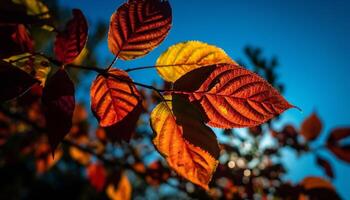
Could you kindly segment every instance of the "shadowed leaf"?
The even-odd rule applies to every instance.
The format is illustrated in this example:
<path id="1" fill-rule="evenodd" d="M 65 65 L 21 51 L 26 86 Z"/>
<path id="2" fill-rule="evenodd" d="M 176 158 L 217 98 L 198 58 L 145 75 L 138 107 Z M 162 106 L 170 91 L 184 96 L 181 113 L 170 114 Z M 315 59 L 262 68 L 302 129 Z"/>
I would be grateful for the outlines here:
<path id="1" fill-rule="evenodd" d="M 221 48 L 201 42 L 197 41 L 188 41 L 179 43 L 178 43 L 170 47 L 164 52 L 161 55 L 157 60 L 156 64 L 159 75 L 165 80 L 171 82 L 175 82 L 179 78 L 188 72 L 197 68 L 210 65 L 222 63 L 229 63 L 236 64 Z"/>
<path id="2" fill-rule="evenodd" d="M 306 140 L 311 141 L 317 138 L 320 133 L 321 133 L 322 127 L 322 123 L 316 113 L 313 113 L 313 114 L 303 121 L 300 132 Z"/>
<path id="3" fill-rule="evenodd" d="M 54 47 L 54 51 L 56 56 L 58 60 L 64 63 L 69 63 L 73 62 L 75 58 L 79 56 L 80 53 L 83 49 L 86 43 L 88 35 L 88 27 L 87 22 L 82 12 L 78 9 L 73 9 L 72 14 L 73 12 L 73 18 L 67 24 L 64 31 L 57 34 Z"/>
<path id="4" fill-rule="evenodd" d="M 104 187 L 106 180 L 107 173 L 103 165 L 99 163 L 93 163 L 95 164 L 91 164 L 86 168 L 87 172 L 87 176 L 90 183 L 98 192 L 102 191 L 102 190 Z"/>
<path id="5" fill-rule="evenodd" d="M 334 174 L 333 171 L 331 164 L 326 160 L 318 156 L 317 155 L 316 160 L 317 164 L 324 169 L 324 170 L 328 177 L 333 178 L 334 178 Z"/>
<path id="6" fill-rule="evenodd" d="M 250 127 L 256 126 L 266 122 L 272 118 L 278 115 L 287 109 L 294 107 L 285 100 L 271 85 L 258 75 L 235 64 L 220 64 L 199 68 L 192 71 L 183 76 L 174 83 L 174 87 L 175 93 L 180 93 L 187 94 L 190 101 L 195 103 L 201 108 L 202 112 L 207 118 L 208 125 L 220 128 L 227 128 Z"/>
<path id="7" fill-rule="evenodd" d="M 332 130 L 327 140 L 327 148 L 340 159 L 349 163 L 350 163 L 350 145 L 348 144 L 341 144 L 341 141 L 348 137 L 350 137 L 350 128 L 339 128 Z"/>
<path id="8" fill-rule="evenodd" d="M 70 79 L 67 73 L 64 69 L 59 69 L 48 81 L 43 91 L 42 102 L 46 121 L 46 125 L 49 142 L 51 146 L 51 151 L 54 152 L 58 145 L 64 138 L 70 130 L 72 126 L 72 119 L 75 106 L 75 102 L 74 93 L 75 93 L 74 84 Z"/>
<path id="9" fill-rule="evenodd" d="M 319 177 L 307 177 L 305 178 L 304 178 L 300 184 L 300 185 L 303 189 L 302 193 L 308 197 L 307 199 L 327 200 L 331 199 L 334 200 L 340 200 L 340 198 L 336 192 L 334 186 L 328 181 Z"/>
<path id="10" fill-rule="evenodd" d="M 35 79 L 27 73 L 8 63 L 0 60 L 0 94 L 1 94 L 0 98 L 0 102 L 10 100 L 21 95 L 32 87 L 34 84 L 39 82 L 39 81 Z"/>
<path id="11" fill-rule="evenodd" d="M 19 53 L 29 52 L 33 51 L 33 41 L 29 33 L 26 28 L 23 24 L 16 24 L 18 25 L 0 26 L 0 46 L 1 44 L 0 53 L 0 57 L 3 58 L 9 57 L 15 54 L 21 54 Z"/>
<path id="12" fill-rule="evenodd" d="M 208 185 L 216 168 L 218 163 L 217 159 L 219 155 L 219 147 L 214 132 L 204 124 L 194 107 L 184 98 L 174 94 L 172 101 L 163 102 L 157 105 L 151 113 L 150 122 L 155 135 L 153 142 L 158 150 L 166 159 L 170 167 L 180 175 L 207 190 L 209 189 Z"/>
<path id="13" fill-rule="evenodd" d="M 172 17 L 170 5 L 168 1 L 156 0 L 131 0 L 121 5 L 118 9 L 111 17 L 108 38 L 108 45 L 111 52 L 115 55 L 124 60 L 130 60 L 144 55 L 148 53 L 160 44 L 166 37 L 171 27 Z"/>

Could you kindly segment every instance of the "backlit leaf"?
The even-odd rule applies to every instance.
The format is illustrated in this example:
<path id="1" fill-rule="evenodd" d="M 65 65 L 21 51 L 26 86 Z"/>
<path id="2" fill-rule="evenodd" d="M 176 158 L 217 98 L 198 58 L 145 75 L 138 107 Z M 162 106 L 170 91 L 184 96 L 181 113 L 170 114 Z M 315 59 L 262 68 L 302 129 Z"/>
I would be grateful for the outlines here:
<path id="1" fill-rule="evenodd" d="M 179 78 L 188 72 L 197 68 L 204 66 L 221 63 L 235 63 L 221 48 L 201 42 L 197 41 L 188 41 L 176 44 L 170 47 L 164 52 L 161 55 L 157 60 L 156 64 L 159 75 L 165 80 L 169 82 L 175 82 Z"/>
<path id="2" fill-rule="evenodd" d="M 24 54 L 17 55 L 6 59 L 3 59 L 8 62 L 12 62 L 13 65 L 17 67 L 31 75 L 34 75 L 35 78 L 41 82 L 41 86 L 44 86 L 48 75 L 51 70 L 51 64 L 47 59 L 42 56 L 29 56 L 32 54 L 26 53 Z"/>
<path id="3" fill-rule="evenodd" d="M 73 18 L 67 23 L 64 31 L 57 34 L 54 47 L 54 51 L 56 56 L 58 60 L 66 64 L 73 62 L 74 59 L 79 56 L 80 53 L 83 49 L 86 43 L 88 35 L 88 27 L 87 22 L 82 12 L 78 9 L 73 9 L 72 14 L 73 12 Z"/>
<path id="4" fill-rule="evenodd" d="M 130 60 L 144 55 L 148 53 L 160 44 L 166 37 L 171 27 L 172 19 L 171 7 L 168 1 L 156 0 L 131 0 L 119 7 L 115 13 L 111 17 L 108 38 L 108 45 L 111 52 L 115 55 L 124 60 Z"/>
<path id="5" fill-rule="evenodd" d="M 311 141 L 317 138 L 320 133 L 321 133 L 322 127 L 322 123 L 316 113 L 313 113 L 313 114 L 303 121 L 300 132 L 306 140 Z"/>
<path id="6" fill-rule="evenodd" d="M 253 127 L 261 124 L 269 120 L 289 108 L 295 107 L 290 104 L 266 81 L 258 75 L 235 64 L 220 64 L 203 67 L 193 70 L 183 76 L 175 82 L 174 87 L 175 92 L 187 94 L 191 102 L 195 103 L 201 108 L 202 112 L 206 117 L 206 122 L 211 126 L 221 128 Z"/>
<path id="7" fill-rule="evenodd" d="M 127 117 L 129 113 L 136 109 L 141 102 L 139 92 L 126 72 L 118 69 L 112 69 L 107 73 L 111 74 L 108 76 L 98 75 L 96 79 L 92 84 L 90 93 L 91 99 L 91 108 L 95 116 L 98 120 L 101 127 L 108 127 L 114 125 L 122 120 Z"/>
<path id="8" fill-rule="evenodd" d="M 36 146 L 36 148 L 34 154 L 35 158 L 35 162 L 36 170 L 38 174 L 41 174 L 47 171 L 48 170 L 58 162 L 62 156 L 63 153 L 62 150 L 58 149 L 55 152 L 55 157 L 53 158 L 50 152 L 50 147 L 48 143 L 43 141 L 39 141 L 39 142 Z"/>
<path id="9" fill-rule="evenodd" d="M 208 190 L 208 185 L 218 164 L 219 148 L 215 135 L 212 130 L 203 123 L 197 110 L 184 98 L 174 94 L 172 101 L 163 102 L 157 105 L 152 112 L 150 118 L 151 126 L 155 134 L 153 141 L 154 144 L 158 150 L 166 159 L 169 166 L 180 175 L 203 188 Z"/>
<path id="10" fill-rule="evenodd" d="M 112 183 L 107 186 L 106 193 L 108 197 L 112 200 L 127 200 L 131 199 L 132 189 L 131 183 L 130 182 L 126 174 L 124 173 L 122 173 L 119 183 L 116 185 Z"/>
<path id="11" fill-rule="evenodd" d="M 42 102 L 46 121 L 46 125 L 48 137 L 52 152 L 55 150 L 58 145 L 63 139 L 70 130 L 72 126 L 72 119 L 75 106 L 75 102 L 74 93 L 75 93 L 74 84 L 70 79 L 66 71 L 61 68 L 49 79 L 43 91 Z"/>
<path id="12" fill-rule="evenodd" d="M 46 19 L 44 18 L 50 18 L 49 11 L 48 7 L 39 0 L 11 0 L 15 3 L 20 5 L 24 5 L 26 7 L 28 16 L 29 15 L 36 16 L 38 16 L 39 14 L 40 18 Z"/>
<path id="13" fill-rule="evenodd" d="M 24 71 L 12 65 L 7 62 L 0 60 L 0 102 L 10 100 L 21 95 L 32 87 L 34 84 L 39 82 L 27 73 Z"/>
<path id="14" fill-rule="evenodd" d="M 350 137 L 350 128 L 339 128 L 332 130 L 327 140 L 327 148 L 340 159 L 349 163 L 350 163 L 350 144 L 342 144 L 342 140 L 346 140 L 345 139 Z"/>

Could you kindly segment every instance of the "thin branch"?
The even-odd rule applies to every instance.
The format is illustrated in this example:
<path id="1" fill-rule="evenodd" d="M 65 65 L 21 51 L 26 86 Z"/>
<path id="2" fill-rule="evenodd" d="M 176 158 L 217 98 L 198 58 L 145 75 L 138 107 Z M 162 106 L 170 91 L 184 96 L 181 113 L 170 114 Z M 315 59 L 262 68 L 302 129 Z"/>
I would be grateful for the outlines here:
<path id="1" fill-rule="evenodd" d="M 179 64 L 163 65 L 159 65 L 149 66 L 145 66 L 139 67 L 129 68 L 123 71 L 130 72 L 140 70 L 148 69 L 157 68 L 173 67 L 186 66 L 191 66 L 196 65 L 198 64 L 193 64 L 194 63 L 190 64 Z"/>
<path id="2" fill-rule="evenodd" d="M 115 56 L 111 63 L 106 69 L 107 72 L 114 64 L 117 60 L 118 58 L 119 53 L 116 55 Z"/>

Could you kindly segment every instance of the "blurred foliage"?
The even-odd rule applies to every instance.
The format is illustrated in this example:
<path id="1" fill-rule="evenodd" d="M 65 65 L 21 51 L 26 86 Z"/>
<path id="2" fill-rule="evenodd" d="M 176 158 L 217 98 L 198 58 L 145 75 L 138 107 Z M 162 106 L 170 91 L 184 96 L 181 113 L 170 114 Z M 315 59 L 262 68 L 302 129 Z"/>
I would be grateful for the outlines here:
<path id="1" fill-rule="evenodd" d="M 16 100 L 3 103 L 0 108 L 0 199 L 149 199 L 312 199 L 341 199 L 329 181 L 315 177 L 310 177 L 298 184 L 289 183 L 282 178 L 287 172 L 281 160 L 281 150 L 287 148 L 299 154 L 314 153 L 317 157 L 317 164 L 321 166 L 330 179 L 334 178 L 332 167 L 328 161 L 317 154 L 317 150 L 309 146 L 320 134 L 321 128 L 311 126 L 320 120 L 316 115 L 307 119 L 300 129 L 288 124 L 280 130 L 274 130 L 273 121 L 257 127 L 222 131 L 219 138 L 221 142 L 220 163 L 210 185 L 210 191 L 208 192 L 180 178 L 167 166 L 165 161 L 157 152 L 152 143 L 153 134 L 149 127 L 147 114 L 161 100 L 156 92 L 140 89 L 144 99 L 143 112 L 130 143 L 112 143 L 104 129 L 92 127 L 85 105 L 79 104 L 74 110 L 73 127 L 53 158 L 45 134 L 45 122 L 40 99 L 43 88 L 38 84 Z M 253 71 L 259 74 L 280 91 L 284 92 L 284 85 L 278 81 L 276 70 L 279 63 L 276 57 L 269 59 L 263 58 L 261 48 L 247 47 L 244 51 L 251 64 L 242 66 L 253 66 Z M 78 65 L 94 66 L 98 64 L 95 51 L 97 46 L 106 35 L 107 27 L 103 21 L 95 26 L 94 32 L 90 33 L 87 47 L 74 63 Z M 42 27 L 46 18 L 30 18 L 34 24 L 27 25 L 35 42 L 35 49 L 50 53 L 52 48 L 53 33 Z M 339 140 L 350 135 L 345 128 L 340 138 L 338 129 L 328 140 L 327 146 L 339 158 L 348 162 L 349 146 L 339 145 Z M 50 24 L 60 27 L 62 21 L 66 21 L 71 11 L 58 6 L 57 1 L 49 1 Z M 11 1 L 6 0 L 0 7 L 4 12 L 9 6 L 26 17 L 25 5 L 12 5 Z M 71 70 L 71 76 L 77 84 L 86 74 L 77 70 Z M 273 144 L 266 147 L 262 147 L 262 139 L 270 134 L 274 140 Z M 158 88 L 169 89 L 169 83 L 153 86 Z M 1 23 L 0 29 L 11 25 Z M 33 26 L 36 22 L 40 26 Z"/>

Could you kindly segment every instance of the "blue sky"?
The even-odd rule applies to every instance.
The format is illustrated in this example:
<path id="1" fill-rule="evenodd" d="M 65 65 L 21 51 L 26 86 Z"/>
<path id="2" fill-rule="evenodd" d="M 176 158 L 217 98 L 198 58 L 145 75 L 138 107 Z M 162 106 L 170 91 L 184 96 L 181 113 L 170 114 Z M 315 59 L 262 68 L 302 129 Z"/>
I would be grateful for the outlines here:
<path id="1" fill-rule="evenodd" d="M 139 66 L 153 65 L 158 56 L 171 45 L 185 40 L 198 40 L 221 47 L 233 58 L 244 58 L 243 49 L 247 44 L 263 48 L 265 57 L 277 56 L 280 63 L 278 70 L 279 80 L 287 86 L 284 96 L 292 103 L 304 111 L 290 110 L 282 115 L 282 123 L 291 123 L 297 125 L 313 111 L 317 111 L 324 123 L 323 135 L 317 143 L 321 143 L 332 128 L 340 126 L 350 126 L 350 109 L 348 105 L 350 94 L 350 67 L 348 63 L 350 48 L 350 1 L 330 0 L 310 1 L 295 0 L 291 1 L 265 0 L 236 1 L 232 0 L 171 0 L 173 12 L 173 27 L 167 39 L 156 49 L 145 57 L 129 62 L 117 61 L 117 67 L 124 68 Z M 79 8 L 85 13 L 92 29 L 97 20 L 109 20 L 110 16 L 123 1 L 119 0 L 60 0 L 61 5 L 73 8 Z M 297 182 L 307 175 L 323 175 L 322 171 L 316 166 L 313 155 L 309 154 L 298 158 L 297 156 L 288 151 L 284 151 L 284 156 L 289 172 L 285 178 L 293 182 Z M 350 165 L 338 160 L 326 151 L 321 151 L 320 154 L 329 159 L 334 168 L 336 178 L 333 182 L 344 199 L 350 199 L 350 191 L 347 186 L 350 178 Z M 153 80 L 160 80 L 154 70 L 138 72 L 133 72 L 132 77 L 139 82 L 149 83 Z M 112 60 L 112 56 L 107 47 L 107 42 L 103 42 L 98 49 L 98 55 L 102 63 Z"/>

